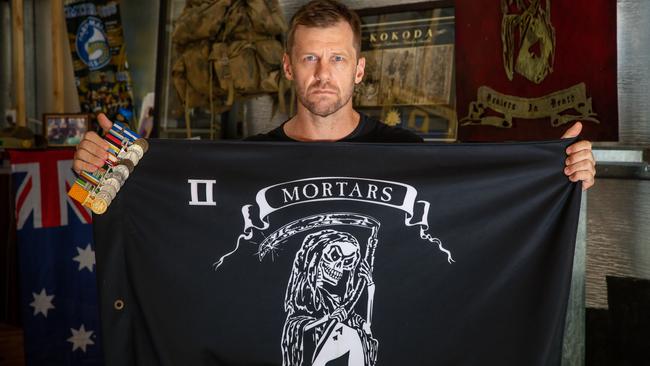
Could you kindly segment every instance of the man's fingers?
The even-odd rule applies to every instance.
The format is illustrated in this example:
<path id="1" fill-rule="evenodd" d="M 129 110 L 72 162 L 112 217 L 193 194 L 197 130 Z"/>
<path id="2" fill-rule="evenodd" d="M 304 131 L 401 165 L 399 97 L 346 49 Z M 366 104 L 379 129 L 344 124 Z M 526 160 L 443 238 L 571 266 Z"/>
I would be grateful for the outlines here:
<path id="1" fill-rule="evenodd" d="M 98 168 L 103 166 L 108 158 L 108 154 L 109 144 L 95 132 L 90 131 L 85 133 L 81 142 L 77 145 L 73 163 L 73 170 L 79 174 L 82 171 L 95 172 Z M 98 119 L 101 127 L 105 130 L 110 129 L 112 123 L 104 114 L 99 114 Z"/>
<path id="2" fill-rule="evenodd" d="M 75 161 L 78 160 L 94 165 L 96 167 L 100 167 L 104 165 L 107 157 L 101 155 L 97 155 L 96 152 L 90 151 L 83 147 L 80 147 L 76 152 L 74 157 Z M 93 169 L 93 171 L 95 170 L 97 169 Z"/>
<path id="3" fill-rule="evenodd" d="M 86 172 L 94 173 L 98 168 L 98 167 L 92 164 L 86 162 L 82 160 L 78 159 L 75 158 L 73 165 L 73 170 L 78 174 L 79 174 L 83 171 L 88 171 Z"/>
<path id="4" fill-rule="evenodd" d="M 106 115 L 102 113 L 99 113 L 97 117 L 100 126 L 104 132 L 106 132 L 110 130 L 113 124 L 111 120 L 106 117 Z"/>
<path id="5" fill-rule="evenodd" d="M 568 154 L 572 154 L 579 151 L 584 150 L 592 150 L 592 145 L 590 141 L 579 141 L 567 147 L 566 152 Z"/>
<path id="6" fill-rule="evenodd" d="M 109 146 L 108 142 L 93 132 L 91 136 L 86 136 L 84 140 L 82 140 L 78 146 L 78 148 L 85 148 L 89 150 L 88 146 L 93 146 L 97 148 L 99 152 L 106 154 L 108 150 Z"/>
<path id="7" fill-rule="evenodd" d="M 584 160 L 589 161 L 593 164 L 595 164 L 591 150 L 581 150 L 568 156 L 565 162 L 567 166 L 571 165 Z"/>
<path id="8" fill-rule="evenodd" d="M 108 158 L 108 154 L 107 150 L 108 146 L 104 146 L 106 142 L 102 140 L 99 144 L 88 139 L 84 140 L 78 145 L 77 150 L 81 150 L 82 149 L 87 151 L 91 154 L 95 156 L 104 160 Z"/>
<path id="9" fill-rule="evenodd" d="M 588 173 L 592 176 L 593 176 L 595 172 L 595 168 L 592 162 L 588 160 L 583 160 L 571 165 L 567 166 L 564 171 L 567 176 L 570 176 L 577 172 L 582 171 L 584 171 Z"/>
<path id="10" fill-rule="evenodd" d="M 575 182 L 583 181 L 582 182 L 582 189 L 585 190 L 594 185 L 595 179 L 594 181 L 594 176 L 590 173 L 586 171 L 579 171 L 569 176 L 570 181 Z"/>
<path id="11" fill-rule="evenodd" d="M 87 151 L 83 149 L 80 149 L 75 152 L 73 164 L 73 170 L 79 175 L 83 171 L 94 172 L 98 169 L 99 165 L 92 162 L 94 159 L 92 155 Z"/>
<path id="12" fill-rule="evenodd" d="M 567 130 L 562 137 L 563 139 L 566 138 L 571 138 L 575 137 L 579 135 L 582 129 L 582 125 L 581 122 L 577 122 Z"/>
<path id="13" fill-rule="evenodd" d="M 582 190 L 585 191 L 591 187 L 595 184 L 595 180 L 593 176 L 592 175 L 591 179 L 583 180 L 582 183 Z"/>
<path id="14" fill-rule="evenodd" d="M 592 151 L 592 144 L 588 141 L 579 141 L 569 146 L 566 150 L 568 156 L 565 161 L 566 166 L 564 172 L 569 178 L 573 182 L 581 181 L 583 190 L 587 189 L 594 185 L 596 171 L 595 167 L 596 163 Z M 580 123 L 577 123 L 571 127 L 563 137 L 575 137 L 581 128 L 581 126 L 576 126 Z"/>
<path id="15" fill-rule="evenodd" d="M 108 157 L 108 153 L 105 146 L 106 142 L 93 132 L 85 133 L 84 139 L 78 144 L 74 157 L 73 168 L 78 174 L 83 170 L 93 172 L 98 168 L 104 165 L 105 161 Z"/>
<path id="16" fill-rule="evenodd" d="M 78 147 L 84 147 L 84 143 L 90 142 L 96 145 L 97 145 L 105 151 L 109 148 L 109 146 L 108 142 L 98 135 L 97 133 L 91 131 L 84 134 L 83 138 Z"/>

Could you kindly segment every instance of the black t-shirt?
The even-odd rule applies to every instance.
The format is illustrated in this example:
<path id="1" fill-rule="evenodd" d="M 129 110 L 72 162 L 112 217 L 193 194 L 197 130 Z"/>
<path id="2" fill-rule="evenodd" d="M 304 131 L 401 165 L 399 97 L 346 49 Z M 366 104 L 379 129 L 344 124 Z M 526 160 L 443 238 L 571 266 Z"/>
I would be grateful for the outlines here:
<path id="1" fill-rule="evenodd" d="M 347 136 L 336 142 L 353 142 L 408 143 L 422 142 L 423 138 L 407 130 L 397 127 L 390 126 L 366 115 L 361 113 L 358 126 Z M 285 123 L 265 134 L 260 134 L 246 138 L 245 141 L 263 141 L 286 142 L 298 142 L 285 134 L 283 127 Z"/>

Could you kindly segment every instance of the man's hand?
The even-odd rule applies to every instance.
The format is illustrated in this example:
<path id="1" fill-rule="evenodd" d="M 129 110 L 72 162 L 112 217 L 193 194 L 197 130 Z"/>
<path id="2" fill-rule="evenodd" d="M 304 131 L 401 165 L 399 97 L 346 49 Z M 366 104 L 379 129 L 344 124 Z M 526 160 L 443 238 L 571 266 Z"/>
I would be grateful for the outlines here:
<path id="1" fill-rule="evenodd" d="M 579 141 L 569 146 L 566 150 L 568 156 L 565 162 L 566 166 L 564 172 L 572 182 L 582 181 L 582 186 L 583 192 L 595 184 L 595 160 L 592 153 L 592 144 L 588 141 Z M 562 138 L 572 138 L 578 136 L 582 130 L 582 126 L 581 122 L 576 122 L 573 126 L 566 131 Z"/>
<path id="2" fill-rule="evenodd" d="M 94 172 L 99 168 L 103 166 L 108 158 L 108 152 L 109 144 L 95 132 L 90 131 L 85 133 L 82 140 L 77 146 L 77 150 L 74 155 L 73 169 L 78 175 L 82 171 Z M 113 124 L 103 113 L 98 115 L 98 121 L 101 128 L 106 132 L 110 130 Z"/>

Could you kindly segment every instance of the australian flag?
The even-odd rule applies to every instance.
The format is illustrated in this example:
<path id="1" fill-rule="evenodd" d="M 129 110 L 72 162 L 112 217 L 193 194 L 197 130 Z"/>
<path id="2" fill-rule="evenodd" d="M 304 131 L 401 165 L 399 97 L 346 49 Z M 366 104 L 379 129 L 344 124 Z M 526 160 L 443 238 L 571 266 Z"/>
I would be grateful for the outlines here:
<path id="1" fill-rule="evenodd" d="M 66 193 L 74 182 L 75 176 L 71 169 L 74 150 L 68 149 L 40 151 L 14 151 L 10 152 L 15 193 L 22 310 L 27 365 L 102 365 L 95 270 L 95 256 L 92 238 L 91 214 L 87 209 L 68 197 Z"/>

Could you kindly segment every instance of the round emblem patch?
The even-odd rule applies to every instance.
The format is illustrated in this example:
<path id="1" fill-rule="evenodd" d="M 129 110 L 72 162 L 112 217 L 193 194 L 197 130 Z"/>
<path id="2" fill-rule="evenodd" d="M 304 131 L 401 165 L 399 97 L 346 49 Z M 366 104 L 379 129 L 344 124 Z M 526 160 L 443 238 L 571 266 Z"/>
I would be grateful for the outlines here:
<path id="1" fill-rule="evenodd" d="M 76 50 L 79 57 L 91 70 L 96 70 L 101 68 L 108 64 L 111 58 L 109 46 L 102 21 L 98 18 L 94 17 L 89 17 L 82 22 L 78 28 L 76 38 Z"/>

